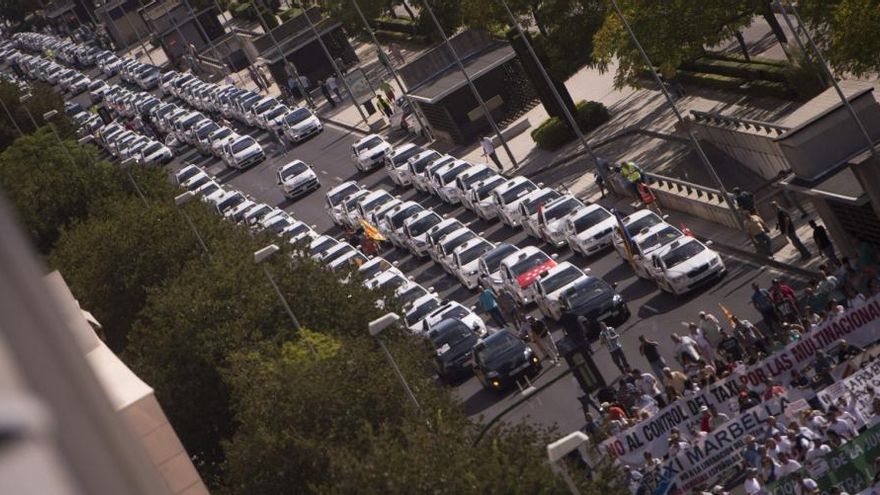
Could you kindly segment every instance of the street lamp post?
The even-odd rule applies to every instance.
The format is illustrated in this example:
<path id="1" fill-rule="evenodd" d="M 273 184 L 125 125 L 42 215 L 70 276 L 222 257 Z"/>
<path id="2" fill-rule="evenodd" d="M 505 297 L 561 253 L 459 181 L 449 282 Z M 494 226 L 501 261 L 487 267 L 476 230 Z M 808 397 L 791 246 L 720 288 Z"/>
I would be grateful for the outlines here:
<path id="1" fill-rule="evenodd" d="M 309 16 L 308 12 L 301 2 L 297 2 L 297 6 L 303 11 L 303 15 L 306 19 L 321 48 L 339 79 L 345 87 L 350 99 L 358 111 L 363 121 L 368 128 L 370 127 L 368 119 L 362 108 L 355 99 L 352 91 L 349 85 L 328 49 L 316 27 Z"/>
<path id="2" fill-rule="evenodd" d="M 382 340 L 378 337 L 385 329 L 397 322 L 401 318 L 395 313 L 390 313 L 370 322 L 368 327 L 370 335 L 376 340 L 409 398 L 418 410 L 421 414 L 422 410 L 418 401 L 390 352 Z"/>
<path id="3" fill-rule="evenodd" d="M 273 288 L 277 296 L 291 320 L 295 331 L 301 334 L 301 327 L 299 322 L 288 302 L 281 291 L 268 268 L 263 262 L 267 260 L 281 250 L 274 242 L 254 253 L 254 262 L 262 267 L 263 271 Z M 318 357 L 317 352 L 309 340 L 304 338 L 303 340 L 314 357 Z"/>
<path id="4" fill-rule="evenodd" d="M 552 469 L 558 473 L 563 479 L 572 495 L 580 495 L 580 492 L 570 474 L 565 466 L 557 463 L 567 455 L 578 448 L 589 440 L 586 434 L 580 431 L 576 431 L 558 440 L 547 445 L 547 452 L 549 461 Z"/>
<path id="5" fill-rule="evenodd" d="M 605 184 L 609 184 L 609 180 L 606 169 L 599 162 L 592 148 L 561 96 L 554 83 L 549 76 L 544 66 L 538 57 L 520 24 L 510 10 L 505 0 L 498 0 L 503 7 L 512 25 L 513 25 L 539 70 L 545 82 L 551 91 L 557 103 L 562 110 L 564 116 L 570 127 L 584 146 L 585 150 L 589 157 L 593 162 L 598 174 Z"/>
<path id="6" fill-rule="evenodd" d="M 616 0 L 611 0 L 611 4 L 618 18 L 636 47 L 647 67 L 668 103 L 681 127 L 685 129 L 691 143 L 710 176 L 717 186 L 726 204 L 734 215 L 740 230 L 745 233 L 745 228 L 743 220 L 721 180 L 690 126 L 685 121 L 677 107 L 674 100 L 661 79 L 647 53 L 636 36 L 631 26 L 624 16 Z M 751 236 L 747 236 L 754 245 L 755 243 Z"/>
<path id="7" fill-rule="evenodd" d="M 411 99 L 402 82 L 397 71 L 391 62 L 391 60 L 383 50 L 380 44 L 359 5 L 357 0 L 351 0 L 368 33 L 376 47 L 381 57 L 388 62 L 386 67 L 397 83 L 404 97 L 408 101 L 419 124 L 428 139 L 432 137 L 430 128 L 426 124 L 425 118 L 422 114 L 421 110 Z"/>
<path id="8" fill-rule="evenodd" d="M 211 255 L 200 233 L 192 221 L 190 217 L 183 208 L 183 205 L 193 200 L 197 196 L 191 191 L 186 191 L 175 197 L 174 201 L 177 208 L 185 218 L 189 226 L 209 260 L 212 260 Z"/>
<path id="9" fill-rule="evenodd" d="M 482 110 L 512 163 L 514 168 L 518 167 L 517 162 L 507 143 L 490 112 L 487 106 L 467 72 L 457 52 L 451 43 L 429 4 L 427 0 L 422 0 L 422 3 L 429 14 L 434 24 L 442 38 L 444 43 L 450 51 L 459 69 L 462 73 L 475 98 L 478 102 Z"/>
<path id="10" fill-rule="evenodd" d="M 190 0 L 184 0 L 184 3 L 190 15 L 193 19 L 201 35 L 204 37 L 218 62 L 222 64 L 223 60 L 218 51 L 214 42 L 208 35 L 201 21 L 196 14 L 189 1 Z M 243 84 L 243 80 L 239 74 L 239 82 Z"/>
<path id="11" fill-rule="evenodd" d="M 135 159 L 131 157 L 120 162 L 120 166 L 124 169 L 128 177 L 132 183 L 134 187 L 136 192 L 146 207 L 148 204 L 147 199 L 138 185 L 132 174 L 130 172 L 130 167 L 135 163 Z"/>

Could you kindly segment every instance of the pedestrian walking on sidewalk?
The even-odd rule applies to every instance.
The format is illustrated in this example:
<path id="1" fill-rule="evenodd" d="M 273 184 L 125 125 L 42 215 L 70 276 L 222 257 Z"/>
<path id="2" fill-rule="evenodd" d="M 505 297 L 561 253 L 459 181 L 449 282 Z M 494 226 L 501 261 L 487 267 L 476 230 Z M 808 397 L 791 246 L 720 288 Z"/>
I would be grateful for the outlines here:
<path id="1" fill-rule="evenodd" d="M 815 220 L 810 220 L 809 224 L 813 231 L 813 239 L 821 256 L 826 257 L 837 265 L 839 261 L 836 255 L 835 249 L 824 226 L 817 224 Z"/>
<path id="2" fill-rule="evenodd" d="M 377 95 L 377 104 L 380 109 L 385 115 L 386 117 L 391 118 L 393 112 L 392 111 L 390 106 L 386 100 L 384 99 L 382 95 Z"/>
<path id="3" fill-rule="evenodd" d="M 499 328 L 504 328 L 506 325 L 506 321 L 498 305 L 497 299 L 491 288 L 480 285 L 483 289 L 479 298 L 480 305 L 490 316 Z"/>
<path id="4" fill-rule="evenodd" d="M 754 195 L 750 192 L 741 190 L 739 187 L 735 187 L 732 191 L 733 192 L 735 201 L 738 207 L 744 211 L 750 214 L 755 211 L 755 202 Z"/>
<path id="5" fill-rule="evenodd" d="M 758 254 L 769 257 L 773 257 L 772 242 L 767 225 L 757 213 L 752 213 L 744 218 L 744 226 L 748 235 L 752 238 L 756 246 Z"/>
<path id="6" fill-rule="evenodd" d="M 396 98 L 392 86 L 386 81 L 382 81 L 379 85 L 380 90 L 384 93 L 390 102 L 394 102 Z"/>
<path id="7" fill-rule="evenodd" d="M 666 366 L 666 363 L 664 359 L 660 354 L 659 349 L 659 343 L 648 339 L 645 335 L 640 335 L 639 338 L 640 345 L 639 350 L 640 354 L 645 357 L 655 374 L 662 382 L 666 379 L 663 374 L 663 370 Z"/>
<path id="8" fill-rule="evenodd" d="M 530 341 L 535 349 L 539 354 L 541 359 L 549 358 L 554 364 L 559 362 L 558 356 L 556 352 L 555 347 L 552 342 L 552 337 L 546 325 L 542 320 L 538 320 L 530 315 L 526 317 L 526 322 L 528 326 L 528 336 Z M 549 344 L 545 341 L 549 337 L 551 343 Z"/>
<path id="9" fill-rule="evenodd" d="M 803 260 L 808 260 L 811 256 L 811 254 L 807 248 L 802 242 L 798 236 L 791 216 L 789 212 L 781 207 L 778 203 L 774 201 L 770 204 L 775 208 L 777 216 L 777 227 L 792 243 L 800 253 Z"/>
<path id="10" fill-rule="evenodd" d="M 257 72 L 253 65 L 247 68 L 249 76 L 254 83 L 257 87 L 260 92 L 266 92 L 267 90 L 262 80 L 261 76 Z"/>
<path id="11" fill-rule="evenodd" d="M 614 328 L 607 326 L 603 321 L 600 325 L 600 338 L 603 344 L 605 344 L 610 354 L 612 360 L 622 373 L 625 374 L 629 371 L 630 367 L 621 344 L 619 335 Z"/>
<path id="12" fill-rule="evenodd" d="M 481 139 L 481 145 L 483 152 L 483 156 L 491 159 L 493 163 L 497 166 L 499 170 L 504 169 L 497 155 L 495 147 L 491 139 L 487 136 L 483 136 Z"/>
<path id="13" fill-rule="evenodd" d="M 328 89 L 334 94 L 335 94 L 341 104 L 343 99 L 340 92 L 338 83 L 336 77 L 331 75 L 326 81 Z"/>
<path id="14" fill-rule="evenodd" d="M 321 80 L 319 84 L 321 91 L 327 101 L 334 109 L 337 105 L 333 98 L 327 85 L 325 81 Z"/>

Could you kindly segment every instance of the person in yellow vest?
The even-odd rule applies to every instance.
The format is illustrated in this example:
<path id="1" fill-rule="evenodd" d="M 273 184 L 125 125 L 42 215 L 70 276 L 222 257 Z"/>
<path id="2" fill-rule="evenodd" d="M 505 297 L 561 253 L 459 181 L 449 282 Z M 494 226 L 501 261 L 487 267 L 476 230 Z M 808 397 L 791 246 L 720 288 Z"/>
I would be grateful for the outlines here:
<path id="1" fill-rule="evenodd" d="M 633 191 L 636 198 L 640 197 L 639 196 L 638 184 L 642 182 L 642 173 L 638 166 L 632 161 L 627 161 L 620 165 L 620 174 L 626 179 Z"/>

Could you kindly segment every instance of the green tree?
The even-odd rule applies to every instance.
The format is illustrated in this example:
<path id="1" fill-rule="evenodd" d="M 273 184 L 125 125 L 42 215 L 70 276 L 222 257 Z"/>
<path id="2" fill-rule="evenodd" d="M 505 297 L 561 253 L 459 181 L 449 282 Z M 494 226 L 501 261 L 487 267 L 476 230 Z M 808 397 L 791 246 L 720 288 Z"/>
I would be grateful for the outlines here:
<path id="1" fill-rule="evenodd" d="M 803 0 L 796 3 L 799 11 L 815 39 L 835 71 L 839 73 L 850 73 L 857 76 L 862 76 L 880 71 L 880 3 L 873 0 Z"/>
<path id="2" fill-rule="evenodd" d="M 58 116 L 52 120 L 63 137 L 71 135 L 73 128 L 69 120 L 64 113 L 64 102 L 60 95 L 49 86 L 42 83 L 35 83 L 30 87 L 31 98 L 22 103 L 21 98 L 24 93 L 15 85 L 5 82 L 0 82 L 0 99 L 11 115 L 15 122 L 11 122 L 5 110 L 0 115 L 0 151 L 6 148 L 16 139 L 20 137 L 19 129 L 26 134 L 32 133 L 36 130 L 30 117 L 31 115 L 39 126 L 44 124 L 43 115 L 51 110 L 57 110 Z"/>
<path id="3" fill-rule="evenodd" d="M 68 154 L 48 127 L 43 127 L 37 131 L 16 140 L 14 144 L 0 154 L 0 187 L 17 210 L 22 221 L 41 251 L 47 253 L 58 237 L 61 228 L 76 220 L 85 218 L 93 204 L 118 189 L 119 172 L 106 163 L 99 161 L 93 148 L 85 148 L 73 142 L 66 142 Z"/>
<path id="4" fill-rule="evenodd" d="M 358 5 L 369 22 L 379 17 L 387 10 L 389 3 L 384 0 L 323 0 L 322 7 L 325 11 L 325 15 L 342 23 L 348 33 L 353 34 L 360 33 L 365 30 L 362 20 L 353 6 L 353 1 L 357 1 Z"/>

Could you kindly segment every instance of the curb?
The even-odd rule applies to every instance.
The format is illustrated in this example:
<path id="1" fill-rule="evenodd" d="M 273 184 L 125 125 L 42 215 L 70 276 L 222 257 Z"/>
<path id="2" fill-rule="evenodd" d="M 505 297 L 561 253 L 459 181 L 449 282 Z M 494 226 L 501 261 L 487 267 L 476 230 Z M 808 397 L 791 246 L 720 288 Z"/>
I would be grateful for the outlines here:
<path id="1" fill-rule="evenodd" d="M 318 116 L 326 122 L 334 125 L 335 126 L 343 128 L 347 130 L 361 134 L 365 136 L 369 134 L 371 130 L 365 130 L 360 127 L 338 121 L 334 119 Z"/>
<path id="2" fill-rule="evenodd" d="M 801 267 L 762 256 L 748 250 L 716 241 L 704 236 L 697 235 L 696 238 L 701 241 L 712 241 L 712 247 L 718 248 L 719 251 L 726 251 L 730 254 L 733 254 L 753 261 L 760 265 L 769 266 L 794 273 L 808 278 L 812 278 L 820 275 L 818 271 L 809 270 Z"/>

